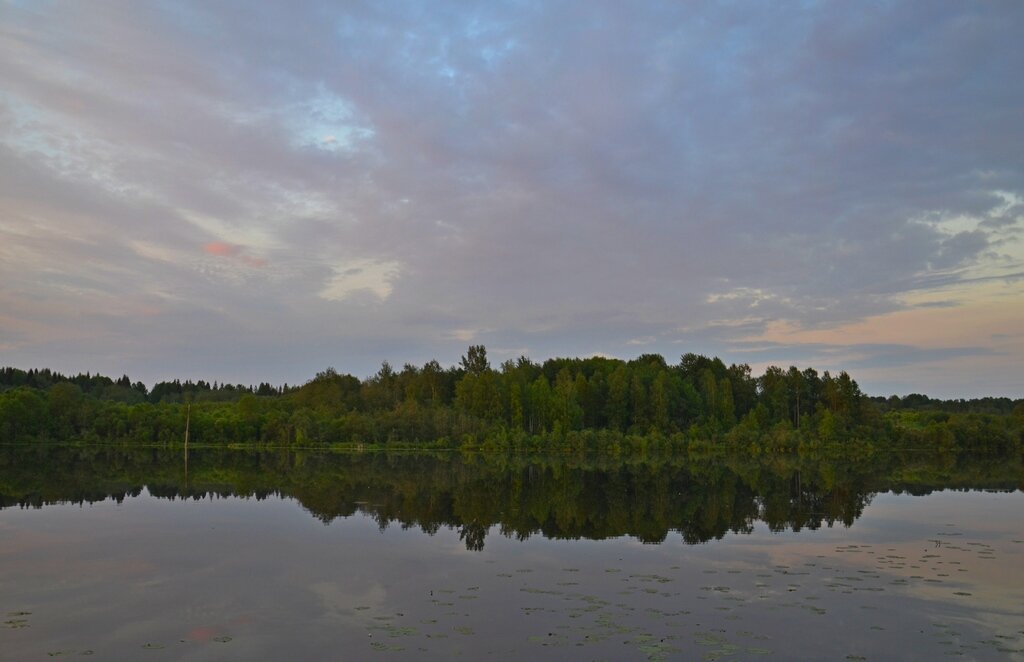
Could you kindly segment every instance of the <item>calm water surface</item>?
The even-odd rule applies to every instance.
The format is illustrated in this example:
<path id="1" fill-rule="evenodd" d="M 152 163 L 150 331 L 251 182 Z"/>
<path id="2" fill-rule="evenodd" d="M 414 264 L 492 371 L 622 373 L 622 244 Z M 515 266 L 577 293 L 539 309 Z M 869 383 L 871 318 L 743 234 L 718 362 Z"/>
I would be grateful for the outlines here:
<path id="1" fill-rule="evenodd" d="M 1019 458 L 983 461 L 910 455 L 849 461 L 778 458 L 763 462 L 746 459 L 445 457 L 201 451 L 190 456 L 188 477 L 179 452 L 166 450 L 0 448 L 0 659 L 29 660 L 58 655 L 130 660 L 478 658 L 669 659 L 1024 659 L 1024 507 Z"/>

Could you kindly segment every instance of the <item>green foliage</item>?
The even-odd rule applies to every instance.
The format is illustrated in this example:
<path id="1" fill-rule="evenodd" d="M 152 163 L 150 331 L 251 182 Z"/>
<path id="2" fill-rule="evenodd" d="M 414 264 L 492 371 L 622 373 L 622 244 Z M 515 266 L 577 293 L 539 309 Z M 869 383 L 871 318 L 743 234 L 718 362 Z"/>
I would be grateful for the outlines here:
<path id="1" fill-rule="evenodd" d="M 421 447 L 454 444 L 468 448 L 558 449 L 573 452 L 582 448 L 645 449 L 652 447 L 717 448 L 727 446 L 758 452 L 840 446 L 874 445 L 983 452 L 1015 452 L 1024 447 L 1024 402 L 990 398 L 979 401 L 938 401 L 914 394 L 903 399 L 869 399 L 845 371 L 835 377 L 809 369 L 771 367 L 755 378 L 748 365 L 725 365 L 720 359 L 685 353 L 675 366 L 650 353 L 629 362 L 601 357 L 549 359 L 539 366 L 524 356 L 493 369 L 482 344 L 470 347 L 458 366 L 445 369 L 436 360 L 397 371 L 386 361 L 375 375 L 362 380 L 329 367 L 301 387 L 249 387 L 176 380 L 158 383 L 150 390 L 124 376 L 116 381 L 97 375 L 63 376 L 50 371 L 0 370 L 0 441 L 82 440 L 171 445 L 184 439 L 185 403 L 191 403 L 190 441 L 197 444 Z"/>

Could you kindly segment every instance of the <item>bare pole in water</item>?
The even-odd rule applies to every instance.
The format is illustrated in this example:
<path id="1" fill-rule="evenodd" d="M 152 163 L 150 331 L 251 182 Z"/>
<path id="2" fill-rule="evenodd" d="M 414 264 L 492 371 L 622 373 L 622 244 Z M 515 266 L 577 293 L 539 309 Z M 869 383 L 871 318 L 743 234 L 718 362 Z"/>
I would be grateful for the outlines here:
<path id="1" fill-rule="evenodd" d="M 184 440 L 184 459 L 186 483 L 188 476 L 188 444 L 189 438 L 190 416 L 191 402 L 187 402 L 186 419 L 186 426 Z"/>

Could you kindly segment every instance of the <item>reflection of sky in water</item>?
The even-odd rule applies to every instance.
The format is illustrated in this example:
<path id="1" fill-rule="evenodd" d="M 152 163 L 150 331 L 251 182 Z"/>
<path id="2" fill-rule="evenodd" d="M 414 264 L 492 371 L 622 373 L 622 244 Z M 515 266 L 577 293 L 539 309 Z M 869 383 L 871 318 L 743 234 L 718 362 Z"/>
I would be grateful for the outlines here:
<path id="1" fill-rule="evenodd" d="M 951 651 L 973 659 L 1017 659 L 1024 648 L 1024 548 L 1021 516 L 1024 494 L 938 492 L 926 497 L 879 495 L 854 526 L 775 534 L 758 524 L 753 532 L 691 547 L 673 534 L 661 545 L 644 545 L 627 538 L 606 541 L 529 539 L 523 542 L 493 534 L 482 552 L 469 552 L 457 532 L 442 527 L 434 536 L 393 525 L 384 530 L 361 514 L 323 525 L 287 498 L 174 501 L 143 496 L 125 502 L 0 510 L 0 605 L 8 622 L 0 631 L 0 657 L 31 660 L 53 652 L 93 651 L 102 659 L 140 659 L 141 655 L 188 660 L 370 657 L 377 651 L 438 659 L 457 655 L 561 659 L 571 655 L 614 659 L 750 657 L 808 658 L 928 659 Z"/>

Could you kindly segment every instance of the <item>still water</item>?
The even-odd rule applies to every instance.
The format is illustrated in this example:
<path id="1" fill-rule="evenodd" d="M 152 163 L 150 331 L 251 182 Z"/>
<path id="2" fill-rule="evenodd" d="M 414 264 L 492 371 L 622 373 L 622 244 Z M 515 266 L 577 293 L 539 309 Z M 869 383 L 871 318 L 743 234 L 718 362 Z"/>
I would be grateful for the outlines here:
<path id="1" fill-rule="evenodd" d="M 187 472 L 181 452 L 162 449 L 0 448 L 0 659 L 22 660 L 82 655 L 117 660 L 492 658 L 745 660 L 749 659 L 928 660 L 949 657 L 984 660 L 1024 660 L 1024 499 L 1020 457 L 979 460 L 911 454 L 841 460 L 821 458 L 547 457 L 333 454 L 207 450 L 191 453 Z"/>

